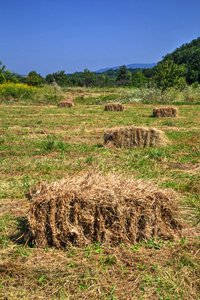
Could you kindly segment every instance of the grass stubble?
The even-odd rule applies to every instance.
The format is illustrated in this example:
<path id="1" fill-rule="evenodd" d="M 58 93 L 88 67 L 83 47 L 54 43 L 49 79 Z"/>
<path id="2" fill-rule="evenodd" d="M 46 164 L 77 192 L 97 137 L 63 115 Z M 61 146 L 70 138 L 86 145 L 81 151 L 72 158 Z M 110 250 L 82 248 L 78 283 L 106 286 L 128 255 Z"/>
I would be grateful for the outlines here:
<path id="1" fill-rule="evenodd" d="M 199 229 L 200 207 L 199 203 L 200 155 L 200 142 L 199 123 L 200 111 L 198 105 L 178 105 L 179 114 L 177 118 L 152 118 L 153 104 L 138 104 L 126 105 L 125 111 L 121 112 L 104 111 L 104 105 L 85 105 L 77 101 L 76 105 L 69 110 L 64 108 L 60 109 L 53 105 L 40 106 L 0 105 L 1 126 L 0 131 L 0 253 L 0 299 L 149 299 L 200 299 L 200 234 Z M 26 197 L 30 188 L 36 186 L 39 181 L 50 183 L 75 174 L 83 174 L 87 172 L 100 172 L 105 175 L 111 173 L 127 178 L 149 180 L 162 188 L 171 188 L 177 195 L 179 202 L 180 220 L 187 225 L 188 230 L 183 229 L 181 238 L 165 240 L 158 238 L 137 242 L 131 245 L 122 242 L 115 246 L 93 242 L 87 246 L 80 247 L 67 245 L 62 250 L 47 246 L 43 249 L 38 248 L 29 240 L 26 244 L 23 239 L 27 226 L 27 218 L 30 202 Z M 103 138 L 105 129 L 117 126 L 132 126 L 130 125 L 154 127 L 164 132 L 172 143 L 158 148 L 139 148 L 135 149 L 105 148 Z"/>

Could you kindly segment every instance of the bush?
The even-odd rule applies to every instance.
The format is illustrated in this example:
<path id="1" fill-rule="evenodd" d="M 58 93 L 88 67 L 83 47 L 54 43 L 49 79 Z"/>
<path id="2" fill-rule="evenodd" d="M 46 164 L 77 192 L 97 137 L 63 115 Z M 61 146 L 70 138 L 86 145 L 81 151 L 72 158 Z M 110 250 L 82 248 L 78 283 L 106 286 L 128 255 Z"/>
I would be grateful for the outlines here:
<path id="1" fill-rule="evenodd" d="M 21 99 L 28 98 L 32 97 L 35 93 L 37 88 L 31 87 L 25 84 L 13 83 L 5 83 L 0 85 L 0 97 L 8 99 L 13 98 Z"/>
<path id="2" fill-rule="evenodd" d="M 9 102 L 11 101 L 19 103 L 24 105 L 25 104 L 57 104 L 57 102 L 62 100 L 64 97 L 62 93 L 57 91 L 52 87 L 51 86 L 47 86 L 39 88 L 39 87 L 28 86 L 27 84 L 21 83 L 12 83 L 8 83 L 0 84 L 0 102 Z M 19 100 L 23 100 L 24 101 L 19 101 Z"/>

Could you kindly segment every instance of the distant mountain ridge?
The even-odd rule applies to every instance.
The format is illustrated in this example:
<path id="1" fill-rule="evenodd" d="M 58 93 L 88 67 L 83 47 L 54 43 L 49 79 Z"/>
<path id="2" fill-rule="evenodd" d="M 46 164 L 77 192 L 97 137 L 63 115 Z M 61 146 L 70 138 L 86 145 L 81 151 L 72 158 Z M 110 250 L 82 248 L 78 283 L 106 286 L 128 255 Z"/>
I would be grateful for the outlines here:
<path id="1" fill-rule="evenodd" d="M 129 69 L 147 68 L 152 68 L 158 63 L 152 63 L 148 64 L 144 63 L 136 63 L 134 64 L 129 64 L 125 66 Z M 119 69 L 120 66 L 116 66 L 114 67 L 110 67 L 102 69 L 100 69 L 94 72 L 98 73 L 101 73 L 106 71 L 112 69 L 114 70 Z"/>

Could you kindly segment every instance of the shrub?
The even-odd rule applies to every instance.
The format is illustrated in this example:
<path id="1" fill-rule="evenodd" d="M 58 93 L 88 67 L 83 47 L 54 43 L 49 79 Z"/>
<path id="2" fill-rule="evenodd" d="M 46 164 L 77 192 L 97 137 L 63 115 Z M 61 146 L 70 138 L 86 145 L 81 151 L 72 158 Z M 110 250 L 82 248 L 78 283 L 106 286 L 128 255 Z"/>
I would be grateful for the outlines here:
<path id="1" fill-rule="evenodd" d="M 20 103 L 19 101 L 22 100 L 21 104 L 54 104 L 63 99 L 64 97 L 62 93 L 63 92 L 55 91 L 54 87 L 49 86 L 45 86 L 40 88 L 38 87 L 28 86 L 27 84 L 21 83 L 12 83 L 8 83 L 0 84 L 0 102 L 6 102 L 6 101 L 10 102 L 11 100 L 15 102 Z"/>
<path id="2" fill-rule="evenodd" d="M 32 97 L 36 92 L 36 88 L 34 87 L 29 86 L 25 84 L 19 83 L 5 83 L 0 85 L 0 97 L 8 99 L 13 98 L 21 99 L 28 98 Z"/>

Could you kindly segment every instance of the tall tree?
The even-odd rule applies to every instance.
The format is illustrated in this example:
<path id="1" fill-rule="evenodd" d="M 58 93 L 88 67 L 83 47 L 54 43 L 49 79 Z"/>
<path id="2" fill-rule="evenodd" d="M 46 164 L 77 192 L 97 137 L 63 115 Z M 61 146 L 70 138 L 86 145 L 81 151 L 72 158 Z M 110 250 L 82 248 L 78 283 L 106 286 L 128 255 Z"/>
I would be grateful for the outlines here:
<path id="1" fill-rule="evenodd" d="M 83 82 L 85 86 L 95 86 L 97 83 L 97 78 L 94 73 L 87 69 L 84 69 L 84 71 L 81 75 Z"/>
<path id="2" fill-rule="evenodd" d="M 73 86 L 82 86 L 83 84 L 81 79 L 77 72 L 76 72 L 74 73 L 73 73 L 71 77 L 71 81 Z"/>
<path id="3" fill-rule="evenodd" d="M 26 82 L 29 84 L 27 85 L 34 86 L 41 86 L 43 82 L 44 84 L 45 80 L 40 74 L 39 74 L 35 71 L 31 71 L 30 73 L 29 71 L 28 77 L 27 75 Z"/>
<path id="4" fill-rule="evenodd" d="M 69 86 L 71 84 L 71 80 L 68 77 L 64 70 L 62 70 L 57 72 L 56 72 L 52 74 L 48 74 L 46 77 L 46 81 L 50 84 L 54 82 L 55 81 L 58 85 L 62 87 L 67 86 Z"/>
<path id="5" fill-rule="evenodd" d="M 142 72 L 143 71 L 138 71 L 136 74 L 132 73 L 132 85 L 136 87 L 146 86 L 144 85 L 147 83 L 147 79 Z"/>
<path id="6" fill-rule="evenodd" d="M 169 60 L 165 60 L 160 62 L 159 62 L 157 66 L 156 67 L 156 73 L 154 77 L 155 82 L 160 89 L 161 87 L 162 92 L 166 89 L 174 86 L 179 85 L 180 81 L 182 81 L 184 69 L 180 66 L 175 64 L 173 61 Z"/>
<path id="7" fill-rule="evenodd" d="M 12 82 L 16 83 L 18 82 L 17 78 L 17 74 L 15 74 L 15 73 L 8 70 L 5 70 L 6 66 L 2 64 L 1 60 L 0 62 L 0 84 L 4 83 L 5 82 Z"/>
<path id="8" fill-rule="evenodd" d="M 4 69 L 5 71 L 5 64 L 4 66 L 0 60 L 0 84 L 5 82 Z"/>
<path id="9" fill-rule="evenodd" d="M 131 72 L 129 71 L 125 65 L 121 65 L 117 73 L 116 84 L 119 85 L 130 85 L 132 76 Z"/>

